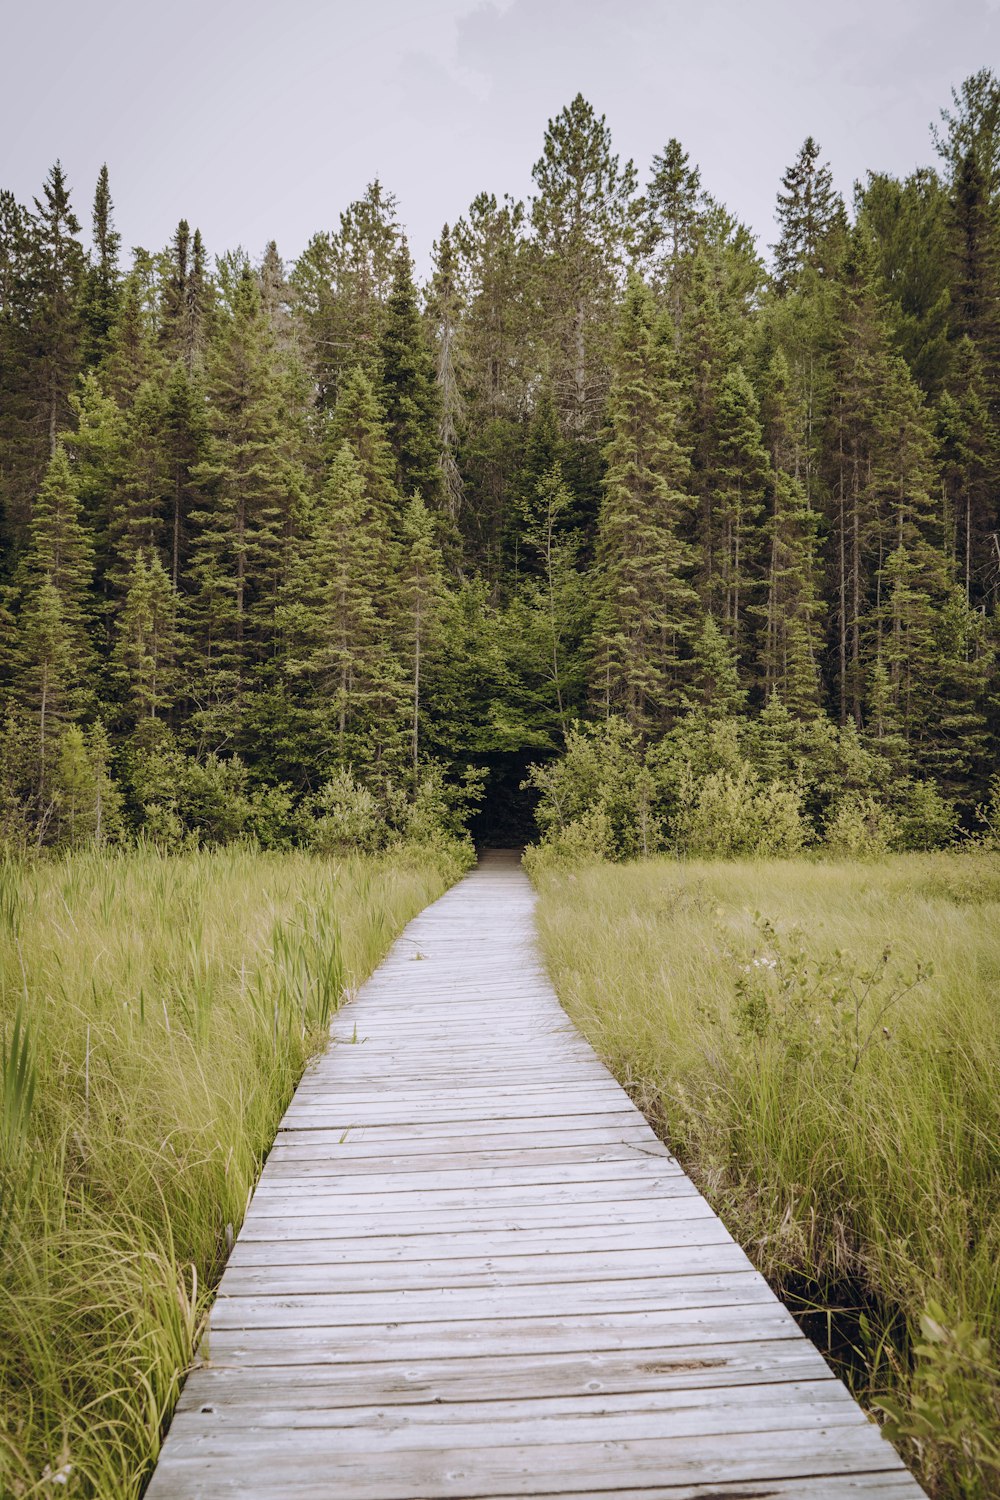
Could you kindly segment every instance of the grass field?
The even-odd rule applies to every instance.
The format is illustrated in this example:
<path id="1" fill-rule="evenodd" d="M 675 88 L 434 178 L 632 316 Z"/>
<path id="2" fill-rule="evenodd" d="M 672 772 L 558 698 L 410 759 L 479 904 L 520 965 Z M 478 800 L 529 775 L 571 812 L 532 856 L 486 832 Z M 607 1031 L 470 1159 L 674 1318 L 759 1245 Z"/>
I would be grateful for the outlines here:
<path id="1" fill-rule="evenodd" d="M 933 1494 L 964 1499 L 1000 1495 L 1000 861 L 994 854 L 898 856 L 871 864 L 806 862 L 682 863 L 666 860 L 538 873 L 542 946 L 562 1003 L 667 1140 L 750 1256 L 794 1306 L 826 1309 L 806 1322 L 839 1354 L 859 1393 L 890 1423 L 890 1432 Z"/>
<path id="2" fill-rule="evenodd" d="M 70 1495 L 116 1500 L 140 1493 L 227 1251 L 285 1106 L 308 1057 L 323 1041 L 330 1016 L 348 990 L 371 971 L 401 927 L 459 873 L 446 856 L 418 854 L 330 862 L 304 855 L 221 852 L 172 859 L 151 854 L 82 856 L 32 865 L 0 864 L 0 1494 L 11 1497 Z"/>

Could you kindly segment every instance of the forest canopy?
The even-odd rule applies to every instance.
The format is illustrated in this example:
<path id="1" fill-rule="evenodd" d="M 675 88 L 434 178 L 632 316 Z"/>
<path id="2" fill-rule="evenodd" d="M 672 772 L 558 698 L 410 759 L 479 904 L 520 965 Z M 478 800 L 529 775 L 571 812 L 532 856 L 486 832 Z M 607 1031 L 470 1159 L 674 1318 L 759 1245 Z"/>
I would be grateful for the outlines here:
<path id="1" fill-rule="evenodd" d="M 376 180 L 288 265 L 273 241 L 256 261 L 240 248 L 213 255 L 185 219 L 164 250 L 121 252 L 107 168 L 101 169 L 86 237 L 58 162 L 29 206 L 0 193 L 0 843 L 9 848 L 145 838 L 169 848 L 252 836 L 265 846 L 364 847 L 454 833 L 486 790 L 480 832 L 523 837 L 527 777 L 545 834 L 613 855 L 648 849 L 791 852 L 818 839 L 847 849 L 931 846 L 996 815 L 1000 550 L 1000 82 L 986 69 L 964 81 L 931 133 L 930 163 L 902 179 L 871 169 L 845 201 L 815 140 L 807 138 L 777 186 L 777 242 L 767 248 L 714 197 L 681 142 L 670 138 L 644 173 L 616 156 L 608 123 L 579 94 L 546 128 L 527 203 L 483 191 L 436 239 L 428 282 L 420 287 L 394 196 Z"/>

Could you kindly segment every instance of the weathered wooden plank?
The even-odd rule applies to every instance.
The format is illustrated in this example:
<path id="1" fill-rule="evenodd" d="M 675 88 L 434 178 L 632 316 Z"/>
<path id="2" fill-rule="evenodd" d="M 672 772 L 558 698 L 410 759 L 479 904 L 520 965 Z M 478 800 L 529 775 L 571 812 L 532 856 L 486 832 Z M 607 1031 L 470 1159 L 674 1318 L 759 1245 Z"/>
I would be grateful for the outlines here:
<path id="1" fill-rule="evenodd" d="M 475 1500 L 488 1495 L 535 1496 L 572 1493 L 587 1495 L 653 1484 L 662 1486 L 665 1473 L 670 1475 L 674 1492 L 684 1483 L 706 1487 L 787 1478 L 824 1478 L 830 1474 L 899 1470 L 899 1461 L 874 1428 L 850 1426 L 740 1432 L 731 1443 L 698 1437 L 552 1442 L 490 1449 L 487 1455 L 475 1447 L 387 1453 L 373 1443 L 364 1453 L 340 1453 L 340 1436 L 317 1435 L 309 1444 L 301 1431 L 272 1432 L 253 1438 L 243 1432 L 237 1445 L 202 1443 L 196 1453 L 176 1457 L 168 1445 L 149 1495 L 158 1500 L 247 1492 L 246 1475 L 253 1474 L 253 1494 L 328 1500 L 331 1494 L 357 1496 L 359 1500 L 411 1500 L 420 1495 L 442 1500 Z"/>
<path id="2" fill-rule="evenodd" d="M 303 1201 L 299 1198 L 284 1200 L 278 1195 L 255 1202 L 254 1211 L 241 1232 L 238 1243 L 303 1238 L 320 1234 L 330 1243 L 346 1238 L 378 1238 L 391 1242 L 418 1230 L 446 1233 L 467 1230 L 519 1232 L 550 1229 L 559 1235 L 577 1226 L 590 1228 L 597 1213 L 603 1225 L 625 1226 L 706 1224 L 717 1220 L 700 1195 L 687 1191 L 683 1197 L 641 1196 L 631 1199 L 609 1194 L 599 1198 L 581 1196 L 568 1201 L 498 1204 L 480 1198 L 464 1206 L 440 1205 L 438 1199 L 406 1211 L 370 1200 Z"/>
<path id="3" fill-rule="evenodd" d="M 551 1256 L 580 1253 L 583 1242 L 590 1246 L 590 1253 L 661 1252 L 684 1246 L 728 1245 L 735 1242 L 716 1217 L 691 1221 L 654 1220 L 647 1223 L 571 1225 L 568 1230 L 549 1226 L 506 1229 L 495 1225 L 428 1232 L 426 1225 L 414 1225 L 407 1233 L 394 1232 L 392 1218 L 386 1220 L 384 1230 L 372 1236 L 290 1235 L 277 1229 L 266 1239 L 261 1233 L 240 1235 L 228 1266 L 299 1264 L 354 1265 L 426 1259 L 436 1262 L 473 1257 L 529 1257 L 547 1265 Z M 585 1242 L 578 1239 L 581 1228 L 585 1231 Z"/>
<path id="4" fill-rule="evenodd" d="M 776 1303 L 756 1306 L 728 1306 L 582 1314 L 420 1323 L 359 1324 L 334 1328 L 309 1325 L 294 1328 L 212 1329 L 205 1354 L 212 1363 L 293 1367 L 306 1364 L 385 1360 L 449 1359 L 473 1354 L 486 1360 L 498 1355 L 605 1353 L 653 1346 L 663 1352 L 695 1344 L 707 1351 L 715 1344 L 755 1343 L 786 1339 L 802 1341 L 802 1335 L 788 1312 Z"/>
<path id="5" fill-rule="evenodd" d="M 178 1456 L 219 1440 L 227 1431 L 241 1431 L 251 1440 L 275 1429 L 308 1433 L 303 1442 L 324 1441 L 312 1435 L 339 1430 L 338 1453 L 363 1452 L 375 1441 L 382 1452 L 404 1449 L 410 1451 L 449 1447 L 473 1447 L 482 1451 L 501 1446 L 586 1441 L 589 1427 L 599 1419 L 605 1441 L 630 1441 L 652 1437 L 715 1436 L 767 1430 L 777 1401 L 784 1431 L 807 1427 L 857 1427 L 866 1421 L 839 1380 L 827 1380 L 741 1385 L 726 1389 L 703 1387 L 565 1396 L 342 1407 L 315 1405 L 274 1407 L 264 1398 L 257 1407 L 205 1401 L 193 1413 L 190 1435 L 176 1449 Z"/>
<path id="6" fill-rule="evenodd" d="M 333 1021 L 331 1049 L 306 1072 L 267 1161 L 148 1494 L 154 1500 L 240 1495 L 249 1500 L 418 1500 L 513 1500 L 517 1496 L 641 1497 L 830 1500 L 915 1500 L 921 1492 L 559 1007 L 532 944 L 532 894 L 513 860 L 493 859 L 415 920 L 369 984 Z"/>
<path id="7" fill-rule="evenodd" d="M 358 1291 L 288 1295 L 220 1295 L 211 1312 L 211 1328 L 251 1328 L 338 1327 L 387 1321 L 392 1323 L 517 1318 L 552 1315 L 575 1316 L 588 1311 L 630 1311 L 638 1306 L 648 1310 L 698 1309 L 710 1306 L 767 1305 L 774 1296 L 758 1273 L 749 1270 L 667 1277 L 650 1277 L 618 1282 L 572 1283 L 501 1287 Z"/>
<path id="8" fill-rule="evenodd" d="M 495 1400 L 499 1389 L 506 1399 L 546 1396 L 708 1388 L 808 1380 L 834 1380 L 834 1376 L 814 1346 L 799 1337 L 749 1343 L 717 1343 L 672 1349 L 644 1348 L 622 1352 L 574 1354 L 499 1354 L 401 1362 L 387 1360 L 358 1363 L 232 1367 L 215 1363 L 200 1367 L 182 1395 L 179 1409 L 205 1404 L 258 1406 L 263 1399 L 271 1409 L 397 1404 L 402 1403 Z"/>
<path id="9" fill-rule="evenodd" d="M 283 1265 L 275 1258 L 253 1265 L 230 1261 L 219 1292 L 229 1296 L 262 1295 L 289 1296 L 340 1291 L 416 1290 L 476 1286 L 549 1286 L 569 1282 L 648 1279 L 744 1270 L 750 1265 L 739 1246 L 714 1243 L 707 1246 L 684 1245 L 666 1250 L 624 1249 L 619 1245 L 605 1251 L 595 1250 L 519 1255 L 485 1252 L 473 1258 L 405 1256 L 394 1266 L 383 1261 L 366 1262 L 359 1257 L 352 1263 L 313 1262 L 304 1257 Z"/>

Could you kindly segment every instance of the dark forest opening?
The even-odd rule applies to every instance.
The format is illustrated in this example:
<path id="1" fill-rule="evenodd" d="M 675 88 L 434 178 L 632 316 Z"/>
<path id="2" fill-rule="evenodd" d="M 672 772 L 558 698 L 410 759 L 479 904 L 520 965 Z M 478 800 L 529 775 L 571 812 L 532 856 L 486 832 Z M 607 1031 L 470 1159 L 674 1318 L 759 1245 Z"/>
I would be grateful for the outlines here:
<path id="1" fill-rule="evenodd" d="M 523 788 L 529 766 L 540 757 L 537 750 L 522 750 L 490 756 L 486 762 L 489 773 L 482 800 L 470 823 L 470 831 L 475 843 L 488 847 L 516 847 L 533 841 L 537 836 L 535 813 L 539 794 L 532 788 Z"/>

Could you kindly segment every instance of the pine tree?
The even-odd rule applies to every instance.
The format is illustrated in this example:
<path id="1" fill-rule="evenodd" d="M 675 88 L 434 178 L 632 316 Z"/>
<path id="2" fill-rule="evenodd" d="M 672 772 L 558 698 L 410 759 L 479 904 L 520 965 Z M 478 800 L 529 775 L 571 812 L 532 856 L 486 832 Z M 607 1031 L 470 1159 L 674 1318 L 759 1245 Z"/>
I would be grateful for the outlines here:
<path id="1" fill-rule="evenodd" d="M 373 377 L 377 374 L 378 357 L 401 236 L 396 199 L 377 180 L 341 214 L 338 232 L 315 235 L 293 269 L 291 282 L 309 341 L 321 407 L 330 408 L 336 403 L 344 376 L 359 364 Z"/>
<path id="2" fill-rule="evenodd" d="M 270 328 L 263 313 L 257 280 L 245 265 L 234 288 L 232 312 L 219 331 L 208 358 L 209 430 L 206 458 L 191 474 L 203 497 L 200 508 L 188 516 L 192 534 L 189 573 L 193 596 L 189 604 L 190 637 L 197 645 L 198 659 L 193 665 L 198 710 L 194 718 L 199 731 L 216 747 L 239 735 L 254 667 L 266 663 L 273 642 L 275 601 L 288 563 L 292 517 L 303 477 L 288 449 L 288 425 Z"/>
<path id="3" fill-rule="evenodd" d="M 537 193 L 531 203 L 531 220 L 535 232 L 540 330 L 547 349 L 552 392 L 566 433 L 579 440 L 595 442 L 608 389 L 610 352 L 613 344 L 613 323 L 609 304 L 631 258 L 638 237 L 640 206 L 635 197 L 637 174 L 631 160 L 621 167 L 605 121 L 580 94 L 547 125 L 542 154 L 532 170 Z"/>
<path id="4" fill-rule="evenodd" d="M 344 440 L 350 443 L 360 468 L 366 493 L 388 534 L 399 532 L 403 506 L 398 486 L 396 458 L 389 440 L 385 408 L 371 379 L 359 366 L 344 377 L 338 402 L 327 427 L 325 445 L 329 461 L 338 456 Z"/>
<path id="5" fill-rule="evenodd" d="M 121 687 L 129 718 L 134 726 L 164 717 L 176 702 L 180 686 L 179 665 L 180 643 L 178 596 L 158 555 L 139 550 L 135 555 L 124 603 L 118 616 L 115 642 L 112 654 L 113 672 Z"/>
<path id="6" fill-rule="evenodd" d="M 802 271 L 808 268 L 828 274 L 833 268 L 847 224 L 843 201 L 833 188 L 832 175 L 828 164 L 820 162 L 820 147 L 810 135 L 805 141 L 795 161 L 781 179 L 785 191 L 778 194 L 776 216 L 780 231 L 779 241 L 774 245 L 776 282 L 781 290 L 786 291 L 793 287 Z"/>
<path id="7" fill-rule="evenodd" d="M 1000 201 L 1000 82 L 991 70 L 984 68 L 964 80 L 960 89 L 951 91 L 953 110 L 941 110 L 942 129 L 932 126 L 934 143 L 939 155 L 948 163 L 953 179 L 958 177 L 961 168 L 971 154 L 975 159 L 983 176 L 986 193 L 992 202 Z"/>
<path id="8" fill-rule="evenodd" d="M 192 237 L 188 220 L 181 219 L 166 255 L 160 306 L 159 338 L 170 360 L 182 360 L 189 372 L 195 369 L 203 356 L 209 333 L 213 294 L 207 271 L 205 251 L 200 231 L 196 229 Z"/>
<path id="9" fill-rule="evenodd" d="M 427 313 L 432 332 L 432 342 L 435 353 L 435 373 L 439 395 L 439 460 L 446 513 L 453 526 L 457 526 L 464 504 L 464 484 L 457 457 L 460 430 L 463 422 L 464 408 L 460 378 L 460 345 L 464 308 L 464 301 L 459 281 L 458 258 L 449 226 L 446 222 L 434 250 L 434 271 L 427 299 Z"/>
<path id="10" fill-rule="evenodd" d="M 683 700 L 687 651 L 696 627 L 696 596 L 689 580 L 695 556 L 682 531 L 695 502 L 686 489 L 690 465 L 677 437 L 679 399 L 666 348 L 655 336 L 650 294 L 638 279 L 631 279 L 622 315 L 609 407 L 611 437 L 606 450 L 607 471 L 598 528 L 596 585 L 598 604 L 592 671 L 593 690 L 606 715 L 622 713 L 634 728 L 646 732 L 663 727 Z"/>
<path id="11" fill-rule="evenodd" d="M 399 589 L 398 618 L 402 644 L 402 658 L 407 671 L 411 704 L 410 727 L 410 759 L 415 784 L 419 777 L 419 765 L 426 710 L 426 682 L 428 665 L 433 663 L 433 653 L 439 641 L 445 592 L 441 557 L 435 541 L 434 519 L 417 493 L 408 504 L 404 520 L 404 557 Z"/>
<path id="12" fill-rule="evenodd" d="M 61 728 L 78 717 L 81 707 L 80 658 L 75 629 L 65 618 L 61 595 L 48 576 L 33 580 L 26 590 L 19 617 L 15 659 L 14 702 L 21 710 L 28 725 L 32 789 L 36 799 L 35 810 L 40 843 L 54 811 L 52 796 L 52 776 Z"/>
<path id="13" fill-rule="evenodd" d="M 395 258 L 392 290 L 388 299 L 380 347 L 382 386 L 389 435 L 396 457 L 396 483 L 401 494 L 409 496 L 418 491 L 430 505 L 436 505 L 441 499 L 443 483 L 439 456 L 439 435 L 441 419 L 441 399 L 434 373 L 434 365 L 419 312 L 408 248 L 403 240 Z"/>
<path id="14" fill-rule="evenodd" d="M 651 177 L 647 187 L 643 243 L 643 250 L 651 265 L 654 284 L 663 289 L 675 328 L 680 329 L 688 268 L 699 239 L 701 180 L 699 167 L 689 165 L 689 155 L 675 138 L 670 138 L 662 153 L 653 157 Z"/>
<path id="15" fill-rule="evenodd" d="M 715 414 L 716 469 L 713 518 L 716 535 L 713 549 L 715 566 L 707 581 L 707 596 L 717 612 L 720 625 L 730 641 L 740 650 L 748 634 L 747 606 L 755 601 L 761 543 L 760 522 L 770 475 L 769 457 L 763 442 L 758 398 L 742 367 L 737 365 L 728 372 L 720 387 Z"/>
<path id="16" fill-rule="evenodd" d="M 719 627 L 712 614 L 706 614 L 693 646 L 691 675 L 692 679 L 691 703 L 711 718 L 737 718 L 745 711 L 748 693 L 741 685 L 737 656 L 727 636 Z"/>
<path id="17" fill-rule="evenodd" d="M 114 227 L 107 164 L 100 169 L 93 207 L 93 254 L 88 264 L 82 292 L 81 317 L 83 328 L 83 357 L 85 365 L 96 366 L 103 361 L 110 346 L 111 332 L 117 317 L 121 281 L 118 262 L 121 238 Z"/>
<path id="18" fill-rule="evenodd" d="M 283 597 L 280 616 L 286 652 L 284 670 L 313 742 L 306 757 L 322 746 L 323 758 L 341 764 L 368 764 L 385 756 L 394 741 L 393 712 L 400 693 L 398 670 L 389 649 L 387 624 L 380 611 L 385 608 L 382 565 L 385 550 L 384 517 L 366 493 L 362 470 L 351 444 L 344 440 L 333 459 L 319 497 L 306 507 L 300 541 Z"/>
<path id="19" fill-rule="evenodd" d="M 49 456 L 55 452 L 58 434 L 69 418 L 68 399 L 79 359 L 80 329 L 79 304 L 84 271 L 84 253 L 78 238 L 81 227 L 71 207 L 69 190 L 61 165 L 57 160 L 45 181 L 42 200 L 35 199 L 34 279 L 37 297 L 32 325 L 36 342 L 40 413 L 47 432 Z"/>

